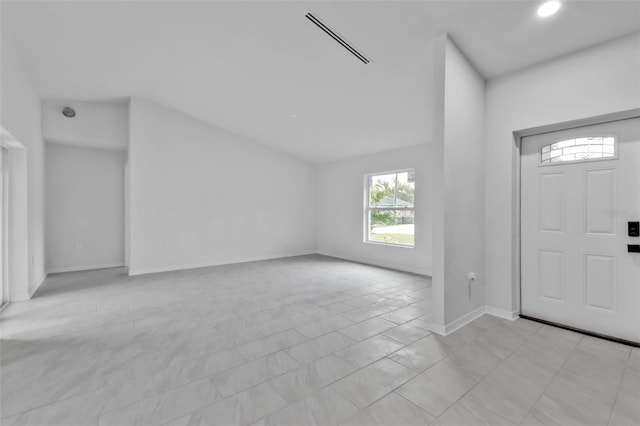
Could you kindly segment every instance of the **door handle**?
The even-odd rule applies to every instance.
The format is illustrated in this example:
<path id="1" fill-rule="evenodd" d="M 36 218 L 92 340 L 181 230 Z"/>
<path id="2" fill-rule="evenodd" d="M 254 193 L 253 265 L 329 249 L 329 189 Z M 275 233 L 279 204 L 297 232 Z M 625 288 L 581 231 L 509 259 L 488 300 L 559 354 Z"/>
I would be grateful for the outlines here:
<path id="1" fill-rule="evenodd" d="M 640 244 L 628 244 L 628 252 L 631 253 L 640 253 Z"/>

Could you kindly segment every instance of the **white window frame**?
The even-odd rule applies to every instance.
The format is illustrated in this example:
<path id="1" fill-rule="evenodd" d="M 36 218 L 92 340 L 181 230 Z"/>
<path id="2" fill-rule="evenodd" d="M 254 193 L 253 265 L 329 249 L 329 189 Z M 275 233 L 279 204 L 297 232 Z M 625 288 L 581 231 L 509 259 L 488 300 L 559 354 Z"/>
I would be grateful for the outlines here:
<path id="1" fill-rule="evenodd" d="M 415 176 L 416 172 L 414 168 L 410 168 L 406 169 L 403 169 L 370 173 L 364 175 L 364 212 L 363 243 L 408 249 L 414 249 L 416 244 L 415 238 L 416 234 L 415 229 L 415 221 L 414 223 L 414 244 L 390 243 L 370 240 L 370 227 L 371 210 L 384 211 L 414 211 L 414 220 L 415 220 L 415 194 L 414 197 L 414 205 L 411 207 L 373 207 L 370 205 L 371 181 L 371 177 L 374 176 L 396 174 L 408 172 L 413 172 L 414 176 L 414 189 L 415 187 Z M 396 186 L 394 196 L 397 197 L 397 188 Z"/>

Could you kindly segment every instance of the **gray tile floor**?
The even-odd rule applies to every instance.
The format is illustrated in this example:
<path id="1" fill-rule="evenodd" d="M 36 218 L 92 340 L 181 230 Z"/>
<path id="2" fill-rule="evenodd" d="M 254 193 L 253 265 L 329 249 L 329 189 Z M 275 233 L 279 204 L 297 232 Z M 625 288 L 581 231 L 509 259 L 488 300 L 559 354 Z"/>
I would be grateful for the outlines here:
<path id="1" fill-rule="evenodd" d="M 302 257 L 133 277 L 118 269 L 52 275 L 34 300 L 10 305 L 1 315 L 1 413 L 3 425 L 211 425 L 215 424 L 296 425 L 380 425 L 549 424 L 640 425 L 640 350 L 523 320 L 508 322 L 486 315 L 445 338 L 427 331 L 430 308 L 430 281 L 422 277 L 319 256 Z"/>

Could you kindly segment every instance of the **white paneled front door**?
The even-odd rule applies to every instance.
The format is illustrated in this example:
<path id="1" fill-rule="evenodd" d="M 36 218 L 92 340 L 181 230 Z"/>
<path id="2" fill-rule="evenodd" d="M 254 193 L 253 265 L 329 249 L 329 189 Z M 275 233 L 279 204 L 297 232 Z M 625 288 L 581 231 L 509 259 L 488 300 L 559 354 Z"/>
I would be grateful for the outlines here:
<path id="1" fill-rule="evenodd" d="M 522 140 L 521 177 L 521 311 L 525 315 L 634 342 L 640 342 L 640 253 L 628 253 L 628 244 L 640 244 L 640 237 L 628 237 L 628 221 L 640 221 L 640 119 L 631 119 L 526 137 Z"/>

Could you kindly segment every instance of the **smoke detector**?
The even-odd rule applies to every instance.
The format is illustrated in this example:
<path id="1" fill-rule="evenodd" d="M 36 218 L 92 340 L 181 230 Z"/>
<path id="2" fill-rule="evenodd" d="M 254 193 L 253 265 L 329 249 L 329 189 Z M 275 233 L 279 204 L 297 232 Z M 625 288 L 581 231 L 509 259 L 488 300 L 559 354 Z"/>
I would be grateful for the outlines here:
<path id="1" fill-rule="evenodd" d="M 62 112 L 65 117 L 72 118 L 76 116 L 76 113 L 74 109 L 70 107 L 66 106 L 65 106 L 62 111 Z"/>

